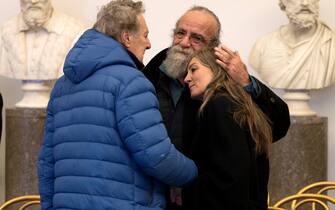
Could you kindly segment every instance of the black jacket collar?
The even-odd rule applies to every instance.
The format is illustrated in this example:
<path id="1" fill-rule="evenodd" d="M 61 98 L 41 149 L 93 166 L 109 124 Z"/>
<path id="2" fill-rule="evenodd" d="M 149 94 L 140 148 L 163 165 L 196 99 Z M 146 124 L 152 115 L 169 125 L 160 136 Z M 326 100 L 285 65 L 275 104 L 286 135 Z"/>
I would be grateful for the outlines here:
<path id="1" fill-rule="evenodd" d="M 144 64 L 140 61 L 139 61 L 135 55 L 130 51 L 126 49 L 127 52 L 135 64 L 138 69 L 142 71 L 144 67 Z"/>

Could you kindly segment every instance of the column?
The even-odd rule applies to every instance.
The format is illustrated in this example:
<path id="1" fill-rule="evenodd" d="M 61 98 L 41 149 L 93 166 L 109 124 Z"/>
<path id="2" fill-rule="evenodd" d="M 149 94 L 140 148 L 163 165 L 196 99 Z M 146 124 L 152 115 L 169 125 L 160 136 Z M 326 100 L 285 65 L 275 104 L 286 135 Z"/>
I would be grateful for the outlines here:
<path id="1" fill-rule="evenodd" d="M 271 204 L 289 195 L 295 194 L 302 188 L 312 183 L 327 180 L 327 118 L 315 116 L 307 117 L 291 117 L 291 126 L 286 137 L 273 144 L 270 152 L 270 169 L 269 192 L 271 200 Z"/>
<path id="2" fill-rule="evenodd" d="M 13 197 L 29 194 L 38 194 L 38 190 L 37 169 L 36 165 L 39 149 L 43 138 L 45 117 L 46 117 L 45 109 L 41 108 L 11 108 L 6 110 L 6 155 L 5 166 L 6 170 L 5 174 L 6 184 L 5 196 L 7 200 Z"/>

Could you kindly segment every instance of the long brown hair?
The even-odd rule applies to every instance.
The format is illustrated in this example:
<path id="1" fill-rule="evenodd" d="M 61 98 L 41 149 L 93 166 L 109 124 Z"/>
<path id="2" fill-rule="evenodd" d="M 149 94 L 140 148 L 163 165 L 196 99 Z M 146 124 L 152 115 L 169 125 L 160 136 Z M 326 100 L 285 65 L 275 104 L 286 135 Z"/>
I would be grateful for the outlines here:
<path id="1" fill-rule="evenodd" d="M 197 58 L 201 64 L 207 67 L 212 70 L 213 74 L 213 78 L 206 88 L 204 95 L 203 102 L 199 110 L 200 115 L 208 102 L 211 98 L 220 95 L 228 96 L 235 105 L 235 109 L 233 111 L 233 117 L 235 121 L 239 123 L 239 125 L 249 129 L 252 137 L 255 142 L 257 154 L 268 154 L 269 150 L 269 146 L 272 141 L 272 132 L 269 119 L 267 117 L 253 101 L 251 97 L 240 85 L 235 82 L 221 66 L 216 63 L 216 58 L 212 49 L 205 49 L 194 53 L 190 59 Z"/>

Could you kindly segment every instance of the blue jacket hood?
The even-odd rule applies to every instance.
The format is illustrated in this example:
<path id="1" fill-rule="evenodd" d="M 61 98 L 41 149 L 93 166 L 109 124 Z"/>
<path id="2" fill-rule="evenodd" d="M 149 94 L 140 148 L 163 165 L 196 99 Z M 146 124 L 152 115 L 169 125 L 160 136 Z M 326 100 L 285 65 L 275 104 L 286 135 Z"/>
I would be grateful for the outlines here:
<path id="1" fill-rule="evenodd" d="M 126 65 L 136 68 L 135 63 L 130 59 L 126 49 L 118 42 L 112 38 L 94 29 L 89 29 L 82 35 L 68 54 L 65 60 L 64 69 L 64 75 L 74 83 L 78 83 L 84 80 L 91 75 L 100 69 L 104 68 L 106 66 L 119 64 Z"/>

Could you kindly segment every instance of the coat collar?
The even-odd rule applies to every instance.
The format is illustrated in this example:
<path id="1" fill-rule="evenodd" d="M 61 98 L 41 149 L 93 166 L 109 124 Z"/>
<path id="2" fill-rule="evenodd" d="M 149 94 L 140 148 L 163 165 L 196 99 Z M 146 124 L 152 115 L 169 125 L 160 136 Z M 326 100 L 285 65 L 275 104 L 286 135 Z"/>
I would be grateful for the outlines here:
<path id="1" fill-rule="evenodd" d="M 139 61 L 135 55 L 130 51 L 126 49 L 126 50 L 128 54 L 135 64 L 137 68 L 137 69 L 142 70 L 144 68 L 144 64 L 140 61 Z"/>

